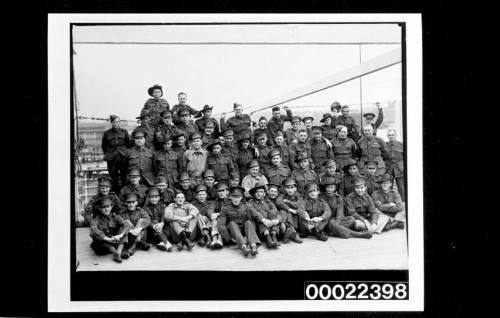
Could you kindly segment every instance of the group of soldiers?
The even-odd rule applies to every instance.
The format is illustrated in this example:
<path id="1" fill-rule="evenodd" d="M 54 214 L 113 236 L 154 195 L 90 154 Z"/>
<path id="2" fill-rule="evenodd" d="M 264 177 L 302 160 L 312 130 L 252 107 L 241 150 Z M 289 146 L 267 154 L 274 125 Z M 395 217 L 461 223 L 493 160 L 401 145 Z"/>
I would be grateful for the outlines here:
<path id="1" fill-rule="evenodd" d="M 174 245 L 179 250 L 191 250 L 196 243 L 216 250 L 235 243 L 245 256 L 256 255 L 261 244 L 273 249 L 291 241 L 302 244 L 302 238 L 311 235 L 324 242 L 331 236 L 346 238 L 371 238 L 373 234 L 397 228 L 404 228 L 405 221 L 404 160 L 404 148 L 393 128 L 387 131 L 388 143 L 375 135 L 383 119 L 383 113 L 380 107 L 376 122 L 374 113 L 364 113 L 365 122 L 361 130 L 349 113 L 349 107 L 335 102 L 320 121 L 322 125 L 313 125 L 314 118 L 309 116 L 302 118 L 293 115 L 291 110 L 285 106 L 286 115 L 281 114 L 281 107 L 273 107 L 271 119 L 261 117 L 255 124 L 239 103 L 233 105 L 234 116 L 226 120 L 223 113 L 220 122 L 211 117 L 213 107 L 207 104 L 199 111 L 187 104 L 187 95 L 182 92 L 177 95 L 179 103 L 171 107 L 163 97 L 162 86 L 154 85 L 148 89 L 149 98 L 140 112 L 140 125 L 130 134 L 120 127 L 120 118 L 114 114 L 109 117 L 112 128 L 104 132 L 102 143 L 109 174 L 98 178 L 98 192 L 85 206 L 84 219 L 90 226 L 93 250 L 99 255 L 111 253 L 118 263 L 134 254 L 136 248 L 147 250 L 153 245 L 164 251 L 171 251 Z M 291 121 L 291 128 L 284 131 L 284 121 Z"/>

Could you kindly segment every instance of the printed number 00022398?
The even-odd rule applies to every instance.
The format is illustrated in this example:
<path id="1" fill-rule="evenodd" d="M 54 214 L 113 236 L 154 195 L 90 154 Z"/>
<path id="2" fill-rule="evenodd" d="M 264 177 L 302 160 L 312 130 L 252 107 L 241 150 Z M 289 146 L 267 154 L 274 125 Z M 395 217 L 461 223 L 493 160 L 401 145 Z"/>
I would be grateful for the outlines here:
<path id="1" fill-rule="evenodd" d="M 408 300 L 408 282 L 305 282 L 305 299 L 308 300 Z"/>

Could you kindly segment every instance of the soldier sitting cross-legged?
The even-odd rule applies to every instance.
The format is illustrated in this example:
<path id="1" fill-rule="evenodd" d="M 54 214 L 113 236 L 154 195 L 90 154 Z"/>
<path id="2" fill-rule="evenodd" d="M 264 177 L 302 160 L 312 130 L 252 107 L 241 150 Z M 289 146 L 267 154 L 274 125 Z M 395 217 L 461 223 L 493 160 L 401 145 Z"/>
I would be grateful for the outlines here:
<path id="1" fill-rule="evenodd" d="M 126 208 L 121 211 L 120 216 L 125 220 L 129 220 L 133 227 L 128 233 L 128 238 L 130 245 L 128 249 L 128 254 L 133 255 L 137 246 L 143 250 L 147 250 L 150 248 L 150 244 L 146 242 L 147 238 L 147 234 L 146 229 L 151 224 L 151 220 L 147 212 L 143 209 L 138 206 L 138 197 L 136 193 L 129 193 L 125 195 L 125 200 Z"/>

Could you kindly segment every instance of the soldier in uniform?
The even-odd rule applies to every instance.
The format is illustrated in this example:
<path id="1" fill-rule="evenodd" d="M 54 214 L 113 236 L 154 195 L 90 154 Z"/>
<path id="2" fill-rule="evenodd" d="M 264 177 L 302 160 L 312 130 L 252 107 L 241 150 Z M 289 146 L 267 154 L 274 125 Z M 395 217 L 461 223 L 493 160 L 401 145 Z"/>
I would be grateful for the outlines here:
<path id="1" fill-rule="evenodd" d="M 115 213 L 111 213 L 113 206 L 113 200 L 106 196 L 101 196 L 96 202 L 98 213 L 90 222 L 90 236 L 92 239 L 91 247 L 97 255 L 103 255 L 112 253 L 114 262 L 122 263 L 122 252 L 124 260 L 129 257 L 128 253 L 123 253 L 123 250 L 127 242 L 128 232 L 131 228 L 131 224 Z"/>
<path id="2" fill-rule="evenodd" d="M 141 177 L 140 170 L 135 168 L 129 169 L 128 175 L 130 183 L 122 188 L 119 195 L 120 199 L 123 201 L 125 200 L 125 196 L 130 193 L 135 193 L 138 197 L 138 205 L 143 206 L 145 202 L 147 189 L 149 189 L 144 185 L 140 183 Z"/>
<path id="3" fill-rule="evenodd" d="M 202 147 L 206 149 L 207 149 L 208 145 L 219 139 L 213 137 L 215 136 L 214 130 L 215 126 L 213 121 L 209 121 L 205 123 L 205 124 L 202 137 Z"/>
<path id="4" fill-rule="evenodd" d="M 272 117 L 269 121 L 267 125 L 270 134 L 269 138 L 272 142 L 276 138 L 276 134 L 279 132 L 283 133 L 284 126 L 284 122 L 286 121 L 290 121 L 291 122 L 293 117 L 292 115 L 292 111 L 287 107 L 289 106 L 285 106 L 282 108 L 286 111 L 286 115 L 281 115 L 280 112 L 280 107 L 275 105 L 272 109 Z"/>
<path id="5" fill-rule="evenodd" d="M 155 135 L 155 131 L 156 129 L 150 125 L 150 120 L 149 111 L 145 110 L 143 110 L 140 115 L 139 117 L 135 117 L 141 121 L 140 125 L 133 129 L 132 136 L 133 137 L 135 132 L 141 130 L 139 131 L 143 131 L 145 140 L 145 146 L 152 149 L 154 148 L 154 144 L 153 143 Z M 134 147 L 136 145 L 135 140 L 132 139 L 130 142 L 130 147 Z"/>
<path id="6" fill-rule="evenodd" d="M 198 241 L 198 244 L 203 247 L 213 248 L 218 249 L 223 247 L 222 239 L 219 234 L 217 229 L 216 222 L 218 214 L 215 214 L 215 203 L 213 202 L 207 201 L 207 187 L 204 185 L 198 185 L 195 190 L 196 190 L 196 198 L 192 204 L 200 211 L 197 217 L 198 227 L 201 232 L 201 235 Z"/>
<path id="7" fill-rule="evenodd" d="M 332 119 L 331 126 L 332 127 L 337 127 L 337 125 L 339 125 L 337 118 L 341 115 L 341 109 L 342 107 L 340 103 L 336 101 L 334 101 L 331 105 Z"/>
<path id="8" fill-rule="evenodd" d="M 257 248 L 258 248 L 257 244 L 261 244 L 256 232 L 252 221 L 252 217 L 250 209 L 247 204 L 242 202 L 243 194 L 245 190 L 241 187 L 232 187 L 229 189 L 230 193 L 230 203 L 222 207 L 217 223 L 218 229 L 220 234 L 225 241 L 228 242 L 232 239 L 236 241 L 238 246 L 242 251 L 245 257 L 250 254 L 255 255 L 258 253 Z"/>
<path id="9" fill-rule="evenodd" d="M 385 162 L 388 173 L 395 179 L 398 191 L 404 203 L 406 200 L 405 193 L 404 170 L 404 147 L 402 143 L 396 139 L 397 133 L 394 128 L 387 129 L 387 136 L 389 140 L 386 144 L 388 152 L 388 155 Z"/>
<path id="10" fill-rule="evenodd" d="M 275 205 L 266 197 L 266 186 L 259 186 L 249 190 L 253 198 L 248 201 L 248 205 L 250 209 L 253 218 L 257 224 L 257 228 L 261 239 L 265 242 L 268 248 L 274 248 L 280 246 L 277 237 L 280 232 L 280 228 L 279 225 L 281 220 Z"/>
<path id="11" fill-rule="evenodd" d="M 285 228 L 283 242 L 286 243 L 291 240 L 297 243 L 302 243 L 302 239 L 298 236 L 296 231 L 299 227 L 299 215 L 304 213 L 304 202 L 299 193 L 298 195 L 295 179 L 291 178 L 287 178 L 283 184 L 285 188 L 285 192 L 279 195 L 276 201 L 276 205 L 280 212 Z"/>
<path id="12" fill-rule="evenodd" d="M 258 122 L 259 128 L 255 129 L 253 133 L 252 143 L 253 143 L 258 146 L 258 138 L 261 134 L 265 134 L 267 138 L 266 144 L 269 146 L 273 146 L 273 139 L 271 139 L 271 134 L 269 130 L 267 125 L 267 121 L 266 117 L 262 116 L 263 117 L 260 117 Z"/>
<path id="13" fill-rule="evenodd" d="M 310 159 L 310 163 L 311 169 L 314 169 L 314 163 L 311 158 L 311 146 L 307 139 L 308 137 L 306 129 L 300 129 L 297 142 L 290 145 L 289 148 L 291 156 L 292 165 L 290 168 L 293 170 L 300 168 L 297 161 L 297 156 L 301 153 L 306 153 L 308 158 Z"/>
<path id="14" fill-rule="evenodd" d="M 215 134 L 211 137 L 217 137 L 220 133 L 219 125 L 216 119 L 212 118 L 211 116 L 213 108 L 213 106 L 208 105 L 204 105 L 203 109 L 198 112 L 199 113 L 195 115 L 195 118 L 202 117 L 195 121 L 195 123 L 200 131 L 203 135 L 205 132 L 206 124 L 210 122 L 211 123 L 213 124 L 213 129 L 212 133 Z"/>
<path id="15" fill-rule="evenodd" d="M 240 104 L 234 103 L 233 108 L 235 115 L 227 120 L 224 125 L 223 125 L 224 121 L 224 116 L 221 120 L 221 126 L 222 126 L 226 126 L 222 128 L 232 129 L 234 133 L 234 137 L 237 141 L 241 136 L 244 132 L 251 134 L 251 128 L 252 122 L 251 117 L 247 114 L 242 114 L 242 107 Z"/>
<path id="16" fill-rule="evenodd" d="M 323 128 L 319 126 L 312 127 L 313 138 L 310 142 L 311 148 L 311 157 L 314 163 L 316 173 L 322 172 L 323 168 L 323 164 L 329 159 L 333 159 L 334 155 L 331 147 L 329 147 L 324 139 L 322 134 Z"/>
<path id="17" fill-rule="evenodd" d="M 310 160 L 307 153 L 303 152 L 299 154 L 294 162 L 300 167 L 292 172 L 292 177 L 296 180 L 298 192 L 303 196 L 307 195 L 306 190 L 306 185 L 310 183 L 318 183 L 318 177 L 315 171 L 310 168 Z"/>
<path id="18" fill-rule="evenodd" d="M 214 171 L 216 182 L 227 182 L 235 177 L 237 173 L 232 160 L 230 156 L 222 155 L 222 143 L 218 140 L 209 145 L 207 149 L 211 152 L 207 158 L 206 163 L 206 169 L 210 169 Z"/>
<path id="19" fill-rule="evenodd" d="M 355 179 L 360 178 L 364 178 L 359 172 L 356 161 L 353 159 L 349 159 L 344 162 L 344 175 L 342 178 L 339 188 L 339 193 L 344 197 L 346 196 L 354 191 L 354 183 Z"/>
<path id="20" fill-rule="evenodd" d="M 92 197 L 86 204 L 83 212 L 84 222 L 86 225 L 90 225 L 92 218 L 98 214 L 98 208 L 97 203 L 99 199 L 105 196 L 112 200 L 112 212 L 117 213 L 121 208 L 121 202 L 115 192 L 110 191 L 111 187 L 111 181 L 108 176 L 103 176 L 98 178 L 98 190 L 97 194 Z"/>
<path id="21" fill-rule="evenodd" d="M 256 158 L 255 151 L 249 148 L 250 144 L 250 134 L 243 134 L 238 141 L 238 153 L 237 162 L 239 173 L 244 178 L 248 173 L 248 164 Z"/>
<path id="22" fill-rule="evenodd" d="M 308 183 L 305 189 L 307 193 L 304 202 L 304 210 L 299 216 L 299 228 L 302 237 L 307 237 L 309 233 L 315 236 L 319 240 L 327 242 L 328 238 L 324 233 L 324 229 L 328 224 L 332 214 L 330 208 L 327 203 L 318 197 L 319 193 L 318 185 L 315 183 Z"/>
<path id="23" fill-rule="evenodd" d="M 307 139 L 308 141 L 312 139 L 313 137 L 312 131 L 311 129 L 313 125 L 314 118 L 310 116 L 307 116 L 302 118 L 302 122 L 304 123 L 305 129 L 307 133 Z"/>
<path id="24" fill-rule="evenodd" d="M 337 117 L 337 122 L 341 125 L 347 127 L 348 135 L 346 136 L 356 142 L 360 137 L 360 134 L 359 127 L 356 123 L 356 121 L 353 117 L 349 115 L 350 113 L 349 106 L 347 105 L 343 105 L 341 109 L 341 111 L 342 115 Z"/>
<path id="25" fill-rule="evenodd" d="M 161 124 L 162 120 L 160 116 L 163 111 L 170 109 L 170 105 L 166 99 L 162 98 L 163 95 L 162 86 L 156 84 L 148 89 L 148 94 L 153 98 L 149 98 L 145 103 L 141 111 L 145 110 L 149 111 L 151 123 L 151 126 L 155 128 Z"/>
<path id="26" fill-rule="evenodd" d="M 275 144 L 272 149 L 276 149 L 280 151 L 282 164 L 290 168 L 292 167 L 291 161 L 292 155 L 291 155 L 289 147 L 285 143 L 285 141 L 284 136 L 282 132 L 277 132 L 276 135 L 275 140 Z"/>
<path id="27" fill-rule="evenodd" d="M 181 170 L 182 164 L 182 158 L 177 151 L 172 150 L 172 143 L 171 137 L 165 137 L 163 144 L 163 149 L 160 151 L 154 154 L 154 160 L 157 171 L 156 175 L 162 175 L 166 177 L 168 181 L 168 184 L 173 185 L 178 182 L 178 176 Z"/>
<path id="28" fill-rule="evenodd" d="M 113 182 L 113 191 L 119 191 L 120 187 L 126 183 L 126 167 L 124 163 L 124 159 L 127 149 L 130 144 L 129 135 L 126 129 L 120 128 L 120 118 L 115 115 L 110 115 L 110 122 L 112 127 L 104 132 L 102 139 L 101 147 L 104 154 L 104 159 L 107 164 L 107 170 Z"/>
<path id="29" fill-rule="evenodd" d="M 328 159 L 323 165 L 325 171 L 322 172 L 318 174 L 318 178 L 320 182 L 325 178 L 329 177 L 334 178 L 340 182 L 342 178 L 340 173 L 336 172 L 336 164 L 334 160 L 332 159 Z"/>
<path id="30" fill-rule="evenodd" d="M 191 203 L 185 202 L 185 195 L 179 191 L 176 194 L 174 202 L 167 206 L 165 210 L 165 218 L 171 225 L 174 232 L 179 239 L 176 243 L 179 251 L 185 247 L 190 251 L 194 245 L 193 241 L 196 240 L 197 234 L 197 226 L 199 210 L 193 205 Z"/>
<path id="31" fill-rule="evenodd" d="M 352 139 L 347 137 L 348 133 L 348 128 L 344 126 L 338 125 L 338 133 L 336 138 L 331 141 L 332 145 L 332 149 L 334 154 L 334 159 L 338 168 L 343 176 L 343 171 L 345 166 L 345 162 L 356 157 L 356 143 Z"/>
<path id="32" fill-rule="evenodd" d="M 357 143 L 357 154 L 360 159 L 359 160 L 358 164 L 361 171 L 365 170 L 365 163 L 369 161 L 375 161 L 378 168 L 385 168 L 384 158 L 387 158 L 387 148 L 384 140 L 380 138 L 373 135 L 373 129 L 371 125 L 368 125 L 363 127 L 364 135 Z"/>
<path id="33" fill-rule="evenodd" d="M 372 236 L 369 231 L 358 232 L 350 229 L 355 225 L 355 218 L 352 216 L 344 216 L 344 205 L 343 198 L 336 191 L 338 185 L 341 180 L 329 176 L 322 179 L 321 185 L 323 193 L 319 194 L 319 198 L 325 201 L 328 205 L 332 213 L 332 216 L 328 224 L 328 228 L 332 236 L 343 238 L 350 238 L 354 237 L 361 238 L 371 238 Z"/>
<path id="34" fill-rule="evenodd" d="M 177 187 L 175 188 L 184 194 L 184 201 L 188 202 L 192 202 L 195 196 L 195 192 L 194 192 L 192 183 L 188 173 L 184 172 L 180 174 L 179 179 L 179 183 Z"/>
<path id="35" fill-rule="evenodd" d="M 147 212 L 143 209 L 138 206 L 138 198 L 137 194 L 132 192 L 125 195 L 124 201 L 127 207 L 121 211 L 119 215 L 125 220 L 127 220 L 132 224 L 132 228 L 128 231 L 128 241 L 130 242 L 130 246 L 128 248 L 128 254 L 133 255 L 137 246 L 143 250 L 149 250 L 151 245 L 147 242 L 147 234 L 146 230 L 150 224 L 151 220 Z"/>
<path id="36" fill-rule="evenodd" d="M 258 151 L 259 154 L 257 159 L 262 169 L 260 171 L 264 173 L 271 165 L 269 157 L 269 154 L 272 149 L 271 147 L 267 145 L 267 134 L 265 133 L 261 133 L 261 134 L 257 136 L 257 143 L 258 143 L 256 147 Z"/>
<path id="37" fill-rule="evenodd" d="M 384 173 L 384 169 L 378 169 L 377 167 L 377 163 L 374 161 L 368 161 L 365 165 L 367 173 L 363 175 L 366 183 L 367 189 L 368 194 L 371 195 L 378 189 L 380 188 L 379 180 L 380 178 Z"/>
<path id="38" fill-rule="evenodd" d="M 363 114 L 363 116 L 365 119 L 365 125 L 371 125 L 373 129 L 373 133 L 376 137 L 377 131 L 383 121 L 384 117 L 383 110 L 380 106 L 380 105 L 377 101 L 376 105 L 378 109 L 378 114 L 376 122 L 373 122 L 374 119 L 376 115 L 375 114 L 370 112 Z"/>
<path id="39" fill-rule="evenodd" d="M 215 182 L 215 175 L 213 170 L 210 169 L 206 169 L 203 175 L 203 183 L 207 188 L 207 200 L 210 201 L 216 200 L 218 196 L 217 195 L 217 188 Z"/>
<path id="40" fill-rule="evenodd" d="M 332 115 L 329 113 L 325 113 L 324 115 L 323 113 L 323 118 L 319 121 L 323 123 L 322 127 L 323 129 L 323 136 L 329 140 L 331 140 L 337 136 L 337 131 L 336 126 L 332 126 L 332 123 L 334 119 Z"/>
<path id="41" fill-rule="evenodd" d="M 217 195 L 217 199 L 214 200 L 215 206 L 215 213 L 220 213 L 221 210 L 223 206 L 230 203 L 230 201 L 228 197 L 228 186 L 226 183 L 222 182 L 216 185 Z"/>
<path id="42" fill-rule="evenodd" d="M 269 183 L 280 185 L 289 177 L 291 176 L 291 171 L 289 167 L 282 164 L 281 159 L 281 152 L 277 149 L 272 149 L 269 153 L 269 157 L 271 161 L 272 165 L 266 170 L 265 175 Z"/>
<path id="43" fill-rule="evenodd" d="M 298 140 L 299 129 L 301 120 L 301 118 L 297 116 L 293 116 L 292 118 L 291 125 L 292 127 L 285 131 L 285 137 L 287 145 L 292 145 L 292 143 L 296 140 Z"/>
<path id="44" fill-rule="evenodd" d="M 190 114 L 189 110 L 185 109 L 181 109 L 178 113 L 180 120 L 180 121 L 176 126 L 177 129 L 184 132 L 188 139 L 192 135 L 199 132 L 198 126 L 191 122 L 190 121 Z M 200 137 L 201 139 L 201 134 Z"/>
<path id="45" fill-rule="evenodd" d="M 181 159 L 184 153 L 188 148 L 186 144 L 186 136 L 184 132 L 182 131 L 178 131 L 176 135 L 173 137 L 173 141 L 176 142 L 172 145 L 172 149 L 180 155 Z"/>
<path id="46" fill-rule="evenodd" d="M 168 238 L 170 235 L 168 224 L 167 226 L 165 226 L 164 217 L 164 213 L 166 206 L 165 202 L 161 201 L 160 192 L 157 187 L 152 187 L 148 189 L 148 203 L 144 205 L 144 209 L 148 214 L 151 221 L 150 225 L 147 228 L 147 236 L 148 242 L 154 244 L 159 250 L 171 252 L 172 248 L 172 244 Z"/>
<path id="47" fill-rule="evenodd" d="M 260 167 L 258 161 L 254 160 L 249 163 L 248 168 L 249 173 L 241 180 L 241 185 L 244 189 L 244 194 L 245 198 L 251 198 L 250 189 L 251 189 L 257 186 L 268 185 L 268 180 L 264 175 L 260 173 Z"/>
<path id="48" fill-rule="evenodd" d="M 372 194 L 372 198 L 374 202 L 377 209 L 383 213 L 391 217 L 390 219 L 391 221 L 390 228 L 404 228 L 404 223 L 406 219 L 405 212 L 405 205 L 400 196 L 398 192 L 392 189 L 392 177 L 388 174 L 384 174 L 379 180 L 381 188 L 377 190 Z"/>
<path id="49" fill-rule="evenodd" d="M 201 135 L 199 133 L 195 133 L 190 136 L 191 142 L 191 148 L 185 151 L 183 155 L 182 162 L 182 170 L 189 173 L 191 177 L 192 184 L 196 186 L 202 182 L 202 175 L 206 168 L 208 153 L 209 152 L 201 147 L 202 143 L 201 139 Z"/>
<path id="50" fill-rule="evenodd" d="M 175 197 L 175 193 L 174 189 L 170 188 L 174 186 L 174 184 L 172 184 L 168 183 L 168 179 L 164 176 L 160 175 L 155 178 L 155 184 L 156 186 L 159 190 L 160 196 L 160 200 L 166 204 L 167 205 L 173 202 Z"/>
<path id="51" fill-rule="evenodd" d="M 157 126 L 155 130 L 155 137 L 159 140 L 164 140 L 164 139 L 169 137 L 173 139 L 173 138 L 178 132 L 177 128 L 173 125 L 172 120 L 172 114 L 170 110 L 166 110 L 161 113 L 162 123 Z"/>
<path id="52" fill-rule="evenodd" d="M 182 122 L 181 118 L 180 113 L 183 109 L 188 111 L 190 115 L 194 115 L 198 113 L 198 111 L 193 108 L 186 103 L 187 101 L 187 94 L 183 92 L 179 92 L 181 93 L 178 93 L 178 104 L 177 104 L 172 107 L 173 123 L 176 125 L 181 124 Z"/>
<path id="53" fill-rule="evenodd" d="M 237 161 L 239 156 L 237 143 L 234 140 L 234 133 L 232 129 L 227 129 L 223 131 L 224 142 L 223 145 L 223 154 L 230 156 L 234 163 L 238 162 Z M 240 137 L 244 135 L 245 135 L 246 137 L 247 133 L 243 133 Z"/>
<path id="54" fill-rule="evenodd" d="M 139 169 L 142 177 L 142 181 L 147 185 L 150 186 L 154 185 L 155 167 L 153 153 L 152 149 L 145 146 L 145 141 L 146 133 L 141 130 L 135 130 L 132 134 L 133 139 L 134 137 L 135 146 L 127 150 L 125 157 L 125 162 L 128 170 L 133 169 L 131 168 Z"/>

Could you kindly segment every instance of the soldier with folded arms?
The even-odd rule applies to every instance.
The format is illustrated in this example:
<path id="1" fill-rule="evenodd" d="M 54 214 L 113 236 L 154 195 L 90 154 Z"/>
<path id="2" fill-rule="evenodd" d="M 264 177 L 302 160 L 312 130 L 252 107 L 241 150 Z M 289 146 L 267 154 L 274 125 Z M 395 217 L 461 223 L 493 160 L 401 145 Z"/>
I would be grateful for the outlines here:
<path id="1" fill-rule="evenodd" d="M 138 206 L 138 196 L 133 192 L 125 195 L 125 200 L 126 208 L 121 211 L 120 215 L 124 220 L 128 220 L 132 225 L 132 227 L 128 233 L 128 238 L 130 245 L 128 248 L 128 253 L 133 256 L 134 253 L 137 246 L 143 250 L 149 250 L 151 245 L 147 242 L 147 234 L 146 230 L 150 224 L 151 220 L 147 212 L 143 209 Z"/>
<path id="2" fill-rule="evenodd" d="M 167 205 L 160 200 L 160 190 L 156 187 L 152 187 L 148 189 L 148 203 L 144 207 L 144 209 L 148 214 L 151 220 L 150 224 L 147 228 L 147 236 L 148 242 L 154 244 L 159 250 L 166 251 L 170 252 L 172 249 L 172 245 L 168 238 L 170 236 L 169 227 L 165 226 L 164 217 L 164 212 Z"/>
<path id="3" fill-rule="evenodd" d="M 400 196 L 398 192 L 392 189 L 392 178 L 389 174 L 385 174 L 378 180 L 380 184 L 380 189 L 376 190 L 372 195 L 375 205 L 379 211 L 391 217 L 391 227 L 396 228 L 404 228 L 404 223 L 406 219 L 405 205 Z"/>
<path id="4" fill-rule="evenodd" d="M 277 237 L 280 232 L 280 226 L 279 228 L 280 220 L 279 215 L 275 205 L 266 197 L 266 186 L 258 186 L 250 190 L 250 194 L 254 197 L 248 201 L 248 203 L 252 216 L 257 224 L 258 232 L 268 248 L 274 248 L 280 246 Z"/>
<path id="5" fill-rule="evenodd" d="M 197 217 L 200 211 L 193 205 L 191 203 L 185 202 L 185 197 L 183 193 L 177 190 L 174 202 L 169 205 L 165 210 L 165 218 L 170 224 L 179 240 L 177 243 L 177 247 L 179 251 L 185 247 L 190 251 L 194 246 L 193 242 L 196 238 L 198 233 L 197 228 L 198 221 Z"/>
<path id="6" fill-rule="evenodd" d="M 307 196 L 304 203 L 304 210 L 299 216 L 299 225 L 301 236 L 305 237 L 312 233 L 318 240 L 327 241 L 328 239 L 324 232 L 325 227 L 327 226 L 331 217 L 331 212 L 330 208 L 326 202 L 318 197 L 319 195 L 319 189 L 317 183 L 308 183 L 305 188 Z"/>

